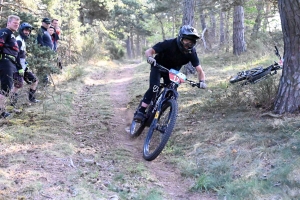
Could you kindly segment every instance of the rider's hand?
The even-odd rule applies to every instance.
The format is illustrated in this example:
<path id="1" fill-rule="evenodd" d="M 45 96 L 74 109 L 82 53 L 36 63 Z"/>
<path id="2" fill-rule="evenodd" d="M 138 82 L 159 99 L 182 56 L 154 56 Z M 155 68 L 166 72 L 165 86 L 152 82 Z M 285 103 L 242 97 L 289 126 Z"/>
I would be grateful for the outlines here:
<path id="1" fill-rule="evenodd" d="M 19 71 L 18 69 L 18 72 L 20 76 L 24 76 L 24 69 L 20 69 Z"/>
<path id="2" fill-rule="evenodd" d="M 152 65 L 152 63 L 155 67 L 156 65 L 156 61 L 153 57 L 149 56 L 147 59 L 147 62 Z"/>
<path id="3" fill-rule="evenodd" d="M 206 89 L 207 85 L 206 85 L 205 81 L 200 81 L 199 84 L 199 88 L 202 89 Z"/>

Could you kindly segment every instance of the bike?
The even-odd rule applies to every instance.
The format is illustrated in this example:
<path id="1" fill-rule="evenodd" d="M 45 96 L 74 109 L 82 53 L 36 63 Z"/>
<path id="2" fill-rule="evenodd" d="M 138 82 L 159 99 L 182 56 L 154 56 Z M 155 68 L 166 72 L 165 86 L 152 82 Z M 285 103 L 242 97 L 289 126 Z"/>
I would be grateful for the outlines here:
<path id="1" fill-rule="evenodd" d="M 138 121 L 132 120 L 130 131 L 130 137 L 138 137 L 143 131 L 145 127 L 149 127 L 147 135 L 144 142 L 143 151 L 143 158 L 148 161 L 152 161 L 161 153 L 168 141 L 175 126 L 178 110 L 178 105 L 177 101 L 178 97 L 177 87 L 183 82 L 187 82 L 193 87 L 198 86 L 196 87 L 200 88 L 200 84 L 190 80 L 188 80 L 184 74 L 176 70 L 172 69 L 168 69 L 158 64 L 155 65 L 164 73 L 169 73 L 169 77 L 172 82 L 168 85 L 163 84 L 165 83 L 160 83 L 158 90 L 152 99 L 149 105 L 146 110 L 145 119 L 142 121 Z M 142 101 L 140 101 L 139 105 L 136 110 L 134 116 L 138 111 L 141 105 Z"/>
<path id="2" fill-rule="evenodd" d="M 243 81 L 242 86 L 245 85 L 250 84 L 248 83 L 254 84 L 268 77 L 269 76 L 277 74 L 277 70 L 282 70 L 283 60 L 280 55 L 277 47 L 275 45 L 275 52 L 276 56 L 278 56 L 280 60 L 279 63 L 275 62 L 271 65 L 265 68 L 261 67 L 257 67 L 249 70 L 238 72 L 236 76 L 230 79 L 230 83 L 234 83 L 238 82 Z"/>

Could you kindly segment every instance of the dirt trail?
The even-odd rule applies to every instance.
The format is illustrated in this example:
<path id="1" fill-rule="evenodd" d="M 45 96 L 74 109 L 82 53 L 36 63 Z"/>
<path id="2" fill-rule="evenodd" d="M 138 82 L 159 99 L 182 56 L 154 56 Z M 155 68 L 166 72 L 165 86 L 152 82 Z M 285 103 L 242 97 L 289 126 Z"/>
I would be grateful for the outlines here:
<path id="1" fill-rule="evenodd" d="M 166 199 L 179 200 L 184 199 L 189 200 L 210 199 L 214 199 L 205 195 L 201 195 L 193 193 L 191 193 L 188 191 L 192 183 L 187 180 L 182 178 L 179 171 L 173 165 L 169 164 L 167 159 L 162 156 L 160 156 L 153 161 L 149 162 L 144 160 L 142 156 L 142 151 L 143 141 L 146 133 L 143 133 L 140 137 L 135 139 L 131 139 L 126 131 L 126 128 L 128 131 L 133 115 L 133 110 L 126 108 L 130 100 L 130 96 L 127 89 L 131 82 L 131 78 L 136 65 L 129 65 L 121 67 L 118 73 L 118 81 L 111 85 L 110 94 L 112 103 L 114 106 L 115 115 L 112 121 L 117 122 L 121 122 L 119 126 L 115 126 L 111 127 L 114 133 L 115 138 L 114 142 L 118 142 L 118 144 L 111 144 L 121 146 L 129 151 L 136 163 L 143 163 L 149 173 L 154 185 L 160 186 L 164 194 Z M 109 80 L 116 76 L 116 74 L 111 73 L 105 77 Z M 142 93 L 145 91 L 141 91 Z"/>

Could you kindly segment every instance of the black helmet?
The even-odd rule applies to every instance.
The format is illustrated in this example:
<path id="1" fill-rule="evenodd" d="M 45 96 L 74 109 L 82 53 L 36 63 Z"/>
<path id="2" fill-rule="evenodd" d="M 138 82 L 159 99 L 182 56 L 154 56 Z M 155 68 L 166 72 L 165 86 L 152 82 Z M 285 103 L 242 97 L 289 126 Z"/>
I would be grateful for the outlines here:
<path id="1" fill-rule="evenodd" d="M 27 39 L 29 37 L 27 36 L 23 33 L 24 28 L 25 29 L 29 29 L 31 34 L 31 30 L 35 29 L 29 24 L 30 23 L 25 22 L 21 24 L 19 28 L 19 33 L 23 39 Z"/>
<path id="2" fill-rule="evenodd" d="M 181 52 L 186 53 L 191 53 L 193 48 L 195 47 L 197 41 L 200 37 L 196 29 L 189 25 L 185 25 L 181 27 L 177 38 L 177 44 Z M 182 40 L 184 39 L 188 39 L 192 41 L 192 44 L 190 44 L 184 45 Z M 184 48 L 185 45 L 188 48 Z"/>

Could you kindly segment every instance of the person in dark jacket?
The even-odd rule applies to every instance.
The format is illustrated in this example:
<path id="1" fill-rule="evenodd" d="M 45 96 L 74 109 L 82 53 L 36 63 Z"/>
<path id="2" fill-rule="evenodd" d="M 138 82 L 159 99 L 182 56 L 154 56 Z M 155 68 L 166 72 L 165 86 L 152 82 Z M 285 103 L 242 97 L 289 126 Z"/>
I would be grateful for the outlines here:
<path id="1" fill-rule="evenodd" d="M 49 49 L 53 50 L 53 45 L 52 39 L 48 31 L 48 30 L 51 25 L 51 20 L 48 18 L 43 18 L 42 23 L 42 25 L 38 31 L 38 35 L 37 40 L 38 44 L 42 45 L 40 46 L 45 46 L 51 48 Z M 50 84 L 49 75 L 45 75 L 42 80 L 42 82 L 45 84 L 43 85 L 48 85 Z"/>
<path id="2" fill-rule="evenodd" d="M 150 81 L 150 87 L 146 92 L 143 99 L 141 106 L 138 111 L 134 117 L 134 121 L 142 121 L 145 117 L 145 112 L 153 96 L 157 91 L 159 87 L 161 76 L 164 80 L 165 85 L 166 84 L 170 83 L 169 75 L 161 71 L 155 66 L 157 62 L 168 69 L 172 68 L 179 71 L 182 66 L 190 62 L 196 70 L 198 75 L 199 83 L 201 90 L 206 88 L 205 78 L 205 74 L 200 64 L 200 62 L 196 52 L 195 46 L 197 41 L 200 37 L 198 34 L 196 29 L 188 25 L 185 25 L 180 28 L 179 32 L 178 37 L 160 42 L 145 51 L 145 55 L 149 64 L 151 64 Z"/>
<path id="3" fill-rule="evenodd" d="M 47 31 L 51 24 L 51 20 L 48 18 L 44 18 L 42 21 L 42 25 L 38 31 L 37 42 L 39 44 L 42 46 L 44 46 L 49 47 L 52 51 L 53 49 L 53 43 L 50 35 Z"/>
<path id="4" fill-rule="evenodd" d="M 14 72 L 18 72 L 22 76 L 24 76 L 24 71 L 21 66 L 19 57 L 18 56 L 19 52 L 19 48 L 15 37 L 13 33 L 18 30 L 20 23 L 20 18 L 15 15 L 9 15 L 7 22 L 7 27 L 0 30 L 0 79 L 1 83 L 0 102 L 0 118 L 7 118 L 11 114 L 5 111 L 5 105 L 6 97 L 8 97 L 13 85 L 13 76 Z"/>

